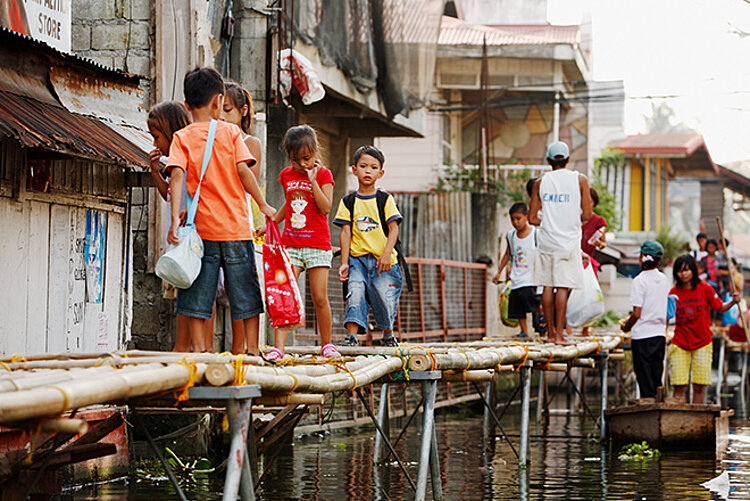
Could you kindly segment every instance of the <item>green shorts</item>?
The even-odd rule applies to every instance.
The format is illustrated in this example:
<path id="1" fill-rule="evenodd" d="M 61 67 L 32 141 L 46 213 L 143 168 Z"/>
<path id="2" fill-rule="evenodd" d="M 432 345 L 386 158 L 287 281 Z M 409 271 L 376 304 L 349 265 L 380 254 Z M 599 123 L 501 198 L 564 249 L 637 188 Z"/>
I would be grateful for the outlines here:
<path id="1" fill-rule="evenodd" d="M 321 267 L 330 268 L 333 254 L 332 250 L 326 250 L 310 247 L 297 248 L 291 247 L 287 247 L 286 249 L 293 266 L 301 268 L 304 270 Z"/>

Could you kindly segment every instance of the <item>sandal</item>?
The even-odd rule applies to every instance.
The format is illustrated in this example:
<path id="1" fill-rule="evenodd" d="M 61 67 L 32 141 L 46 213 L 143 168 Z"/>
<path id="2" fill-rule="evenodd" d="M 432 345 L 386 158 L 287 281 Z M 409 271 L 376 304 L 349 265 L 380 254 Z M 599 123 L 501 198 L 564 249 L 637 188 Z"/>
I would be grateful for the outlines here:
<path id="1" fill-rule="evenodd" d="M 333 344 L 327 344 L 322 347 L 321 351 L 321 355 L 325 358 L 341 357 L 341 355 Z"/>
<path id="2" fill-rule="evenodd" d="M 284 354 L 278 348 L 274 347 L 273 347 L 268 350 L 264 357 L 266 361 L 271 361 L 269 362 L 277 361 L 283 358 Z"/>

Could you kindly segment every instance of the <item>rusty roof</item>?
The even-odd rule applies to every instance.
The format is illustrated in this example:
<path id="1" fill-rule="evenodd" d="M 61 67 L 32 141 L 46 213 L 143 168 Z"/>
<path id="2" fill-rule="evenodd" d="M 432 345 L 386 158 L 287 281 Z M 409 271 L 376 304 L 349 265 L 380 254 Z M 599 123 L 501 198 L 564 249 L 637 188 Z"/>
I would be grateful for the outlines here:
<path id="1" fill-rule="evenodd" d="M 677 167 L 688 166 L 707 169 L 717 175 L 719 174 L 719 166 L 713 162 L 704 139 L 702 135 L 697 133 L 650 133 L 644 134 L 629 135 L 625 139 L 608 142 L 608 148 L 617 149 L 628 155 L 641 155 L 655 157 L 663 157 L 672 158 L 672 164 Z M 686 161 L 674 159 L 686 159 Z"/>
<path id="2" fill-rule="evenodd" d="M 555 45 L 559 44 L 576 45 L 580 43 L 580 27 L 576 25 L 481 25 L 471 24 L 453 17 L 443 16 L 441 24 L 439 40 L 439 45 L 482 45 L 486 37 L 487 46 L 528 45 Z"/>

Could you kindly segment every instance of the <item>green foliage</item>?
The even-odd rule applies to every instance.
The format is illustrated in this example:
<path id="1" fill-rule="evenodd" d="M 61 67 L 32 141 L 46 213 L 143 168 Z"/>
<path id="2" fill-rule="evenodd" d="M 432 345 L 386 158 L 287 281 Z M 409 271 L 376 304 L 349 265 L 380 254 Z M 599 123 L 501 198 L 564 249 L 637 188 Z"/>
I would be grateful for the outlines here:
<path id="1" fill-rule="evenodd" d="M 654 238 L 661 244 L 664 249 L 664 255 L 662 259 L 662 265 L 667 265 L 672 263 L 679 256 L 688 252 L 689 250 L 689 242 L 678 235 L 672 233 L 671 228 L 666 225 L 661 227 L 661 228 Z"/>
<path id="2" fill-rule="evenodd" d="M 494 193 L 500 205 L 509 205 L 513 203 L 526 201 L 526 184 L 531 177 L 531 171 L 526 169 L 509 173 L 507 178 L 501 177 L 499 172 L 489 172 L 487 182 L 485 183 L 481 168 L 470 167 L 462 165 L 454 166 L 446 165 L 442 175 L 438 180 L 434 192 L 444 192 Z M 516 162 L 509 159 L 509 163 Z"/>
<path id="3" fill-rule="evenodd" d="M 658 459 L 661 455 L 660 451 L 657 449 L 649 447 L 648 442 L 644 441 L 640 443 L 632 443 L 623 446 L 618 456 L 619 460 L 623 461 L 644 463 L 652 459 Z"/>
<path id="4" fill-rule="evenodd" d="M 613 310 L 609 310 L 597 319 L 594 322 L 591 326 L 593 328 L 609 328 L 614 327 L 618 325 L 621 318 L 620 314 L 619 314 Z"/>
<path id="5" fill-rule="evenodd" d="M 170 448 L 164 447 L 165 459 L 176 478 L 181 482 L 189 482 L 204 483 L 208 481 L 209 474 L 215 471 L 209 460 L 205 458 L 201 458 L 190 461 L 184 461 L 177 456 Z M 136 476 L 145 480 L 162 480 L 166 478 L 166 473 L 161 463 L 157 460 L 147 460 L 139 459 L 136 463 Z"/>
<path id="6" fill-rule="evenodd" d="M 594 212 L 604 218 L 607 222 L 608 229 L 614 231 L 619 230 L 621 225 L 621 215 L 617 210 L 615 194 L 611 193 L 602 179 L 601 172 L 611 166 L 624 166 L 626 162 L 625 156 L 620 150 L 605 149 L 601 153 L 601 157 L 595 160 L 595 168 L 590 184 L 596 190 L 599 197 L 599 204 L 594 208 Z"/>

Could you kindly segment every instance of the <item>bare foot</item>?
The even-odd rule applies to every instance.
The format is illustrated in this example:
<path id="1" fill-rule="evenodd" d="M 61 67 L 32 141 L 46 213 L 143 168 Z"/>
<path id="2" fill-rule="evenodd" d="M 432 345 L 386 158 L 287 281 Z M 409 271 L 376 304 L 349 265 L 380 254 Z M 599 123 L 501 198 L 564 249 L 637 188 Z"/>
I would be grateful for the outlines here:
<path id="1" fill-rule="evenodd" d="M 554 343 L 554 344 L 562 346 L 569 346 L 573 344 L 573 343 L 569 341 L 564 337 L 561 337 L 557 339 L 550 339 L 550 342 Z"/>

